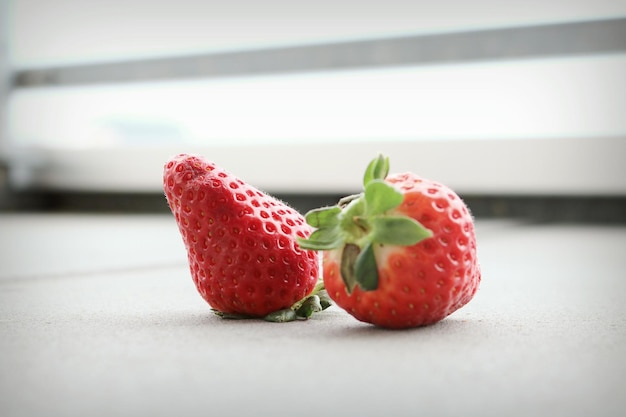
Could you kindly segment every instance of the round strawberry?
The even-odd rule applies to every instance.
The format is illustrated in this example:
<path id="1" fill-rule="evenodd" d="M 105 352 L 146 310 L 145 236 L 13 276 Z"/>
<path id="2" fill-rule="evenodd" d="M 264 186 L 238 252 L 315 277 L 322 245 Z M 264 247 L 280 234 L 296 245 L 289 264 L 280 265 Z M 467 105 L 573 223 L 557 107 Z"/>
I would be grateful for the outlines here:
<path id="1" fill-rule="evenodd" d="M 476 240 L 472 216 L 461 198 L 449 188 L 436 182 L 421 178 L 411 172 L 388 176 L 389 159 L 380 155 L 369 164 L 365 174 L 363 193 L 342 199 L 337 206 L 313 210 L 306 215 L 306 221 L 316 229 L 308 239 L 299 239 L 300 247 L 315 250 L 324 250 L 323 263 L 323 277 L 326 290 L 335 303 L 359 320 L 388 328 L 404 328 L 428 325 L 441 320 L 469 302 L 477 291 L 481 278 L 476 251 Z"/>
<path id="2" fill-rule="evenodd" d="M 300 249 L 295 238 L 304 238 L 310 235 L 312 229 L 298 212 L 280 201 L 262 192 L 199 156 L 180 154 L 168 161 L 164 168 L 164 189 L 170 209 L 174 215 L 188 253 L 188 260 L 193 280 L 200 294 L 216 312 L 225 317 L 264 317 L 269 314 L 286 310 L 292 313 L 287 319 L 295 318 L 294 305 L 301 306 L 302 301 L 315 290 L 318 277 L 318 256 L 314 251 Z M 284 315 L 272 316 L 277 321 L 285 321 Z"/>

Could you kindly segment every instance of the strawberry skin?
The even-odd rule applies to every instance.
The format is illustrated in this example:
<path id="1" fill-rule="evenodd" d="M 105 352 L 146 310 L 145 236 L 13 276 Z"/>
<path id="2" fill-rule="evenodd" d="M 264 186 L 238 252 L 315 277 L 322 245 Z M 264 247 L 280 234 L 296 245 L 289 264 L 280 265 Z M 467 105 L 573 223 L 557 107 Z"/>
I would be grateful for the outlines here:
<path id="1" fill-rule="evenodd" d="M 311 232 L 311 227 L 305 223 L 303 216 L 289 206 L 249 185 L 200 156 L 181 154 L 170 159 L 164 166 L 163 185 L 168 204 L 175 218 L 187 250 L 191 275 L 198 291 L 213 309 L 221 313 L 255 317 L 264 317 L 271 313 L 288 308 L 312 292 L 317 282 L 319 264 L 317 252 L 302 249 L 297 245 L 296 238 L 306 238 Z"/>
<path id="2" fill-rule="evenodd" d="M 451 190 L 442 184 L 422 179 L 411 173 L 388 176 L 385 181 L 394 185 L 405 195 L 402 204 L 391 212 L 408 216 L 418 221 L 433 233 L 431 237 L 411 246 L 389 246 L 380 244 L 374 249 L 379 272 L 379 285 L 375 291 L 365 291 L 357 286 L 351 294 L 347 294 L 340 272 L 341 252 L 336 250 L 325 252 L 323 262 L 324 282 L 328 293 L 335 303 L 362 321 L 390 328 L 403 328 L 427 325 L 441 320 L 469 302 L 477 291 L 481 278 L 479 266 L 476 261 L 476 241 L 473 220 L 463 201 Z"/>
<path id="3" fill-rule="evenodd" d="M 466 205 L 454 191 L 442 184 L 422 178 L 410 172 L 388 176 L 389 160 L 381 155 L 368 166 L 364 179 L 364 192 L 341 200 L 337 206 L 313 210 L 306 215 L 307 222 L 317 228 L 308 239 L 300 239 L 299 243 L 304 248 L 323 251 L 323 280 L 329 296 L 339 306 L 359 320 L 383 327 L 397 329 L 428 325 L 440 321 L 469 302 L 477 291 L 482 277 L 477 259 L 476 239 L 473 219 Z"/>

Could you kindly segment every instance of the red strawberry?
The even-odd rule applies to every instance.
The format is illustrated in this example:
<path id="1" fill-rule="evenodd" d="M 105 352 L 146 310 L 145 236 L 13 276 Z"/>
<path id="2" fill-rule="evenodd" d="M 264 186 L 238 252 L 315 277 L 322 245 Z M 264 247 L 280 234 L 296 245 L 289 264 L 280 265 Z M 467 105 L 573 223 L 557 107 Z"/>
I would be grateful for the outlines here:
<path id="1" fill-rule="evenodd" d="M 476 242 L 473 219 L 465 204 L 456 193 L 444 185 L 407 173 L 388 176 L 389 159 L 381 156 L 371 162 L 365 174 L 363 193 L 342 200 L 337 206 L 313 210 L 306 215 L 307 222 L 318 229 L 309 238 L 299 240 L 300 246 L 307 249 L 325 250 L 323 261 L 323 279 L 329 296 L 342 308 L 359 320 L 390 328 L 406 328 L 431 324 L 441 320 L 469 302 L 477 291 L 481 278 L 476 252 Z"/>
<path id="2" fill-rule="evenodd" d="M 313 251 L 303 250 L 297 245 L 296 237 L 305 238 L 312 232 L 302 215 L 287 205 L 249 185 L 199 156 L 181 154 L 172 158 L 164 167 L 164 189 L 170 209 L 174 215 L 187 250 L 192 278 L 200 294 L 216 312 L 226 317 L 240 316 L 263 317 L 278 311 L 294 312 L 291 307 L 312 293 L 316 285 L 319 267 L 317 254 Z M 278 321 L 284 321 L 284 316 L 278 315 Z M 292 313 L 289 319 L 296 317 Z"/>

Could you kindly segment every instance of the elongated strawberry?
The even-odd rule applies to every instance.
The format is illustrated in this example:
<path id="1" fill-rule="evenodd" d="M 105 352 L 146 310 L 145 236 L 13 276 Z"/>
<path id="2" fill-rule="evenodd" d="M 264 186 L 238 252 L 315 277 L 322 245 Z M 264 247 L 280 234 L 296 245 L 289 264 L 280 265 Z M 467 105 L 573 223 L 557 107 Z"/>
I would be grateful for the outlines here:
<path id="1" fill-rule="evenodd" d="M 300 246 L 307 249 L 324 250 L 323 263 L 323 278 L 328 295 L 342 308 L 359 320 L 390 328 L 407 328 L 431 324 L 441 320 L 469 302 L 477 291 L 481 278 L 477 255 L 473 218 L 461 198 L 449 188 L 439 183 L 422 178 L 410 172 L 388 176 L 389 159 L 380 155 L 369 164 L 364 177 L 364 190 L 361 194 L 342 199 L 337 206 L 313 210 L 306 214 L 306 221 L 316 229 L 308 239 L 299 239 Z"/>
<path id="2" fill-rule="evenodd" d="M 191 275 L 199 293 L 217 313 L 225 317 L 267 317 L 279 321 L 292 320 L 297 314 L 306 318 L 319 303 L 319 299 L 307 298 L 317 287 L 319 262 L 317 252 L 300 249 L 295 238 L 306 238 L 311 232 L 311 228 L 297 211 L 278 200 L 262 192 L 199 156 L 180 154 L 168 161 L 164 168 L 163 184 L 169 207 L 174 215 L 187 250 Z M 309 309 L 303 313 L 302 306 Z"/>

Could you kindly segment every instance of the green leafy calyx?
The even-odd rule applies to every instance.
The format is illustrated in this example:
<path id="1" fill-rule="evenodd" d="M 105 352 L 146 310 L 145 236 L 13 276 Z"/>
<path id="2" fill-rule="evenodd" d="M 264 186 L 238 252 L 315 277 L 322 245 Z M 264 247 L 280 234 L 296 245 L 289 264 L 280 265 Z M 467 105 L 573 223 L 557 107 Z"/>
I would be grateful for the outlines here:
<path id="1" fill-rule="evenodd" d="M 290 322 L 298 320 L 305 320 L 309 318 L 315 313 L 323 311 L 332 305 L 331 299 L 328 295 L 321 278 L 309 294 L 295 303 L 290 307 L 272 312 L 261 318 L 266 321 L 279 323 Z M 254 319 L 258 317 L 245 314 L 233 313 L 228 313 L 213 309 L 215 314 L 224 319 L 238 320 L 245 319 Z"/>
<path id="2" fill-rule="evenodd" d="M 403 202 L 404 194 L 385 180 L 389 172 L 389 158 L 380 155 L 368 164 L 363 179 L 363 193 L 342 198 L 337 205 L 313 210 L 306 214 L 305 219 L 315 229 L 308 239 L 299 239 L 298 243 L 303 249 L 316 250 L 341 250 L 341 263 L 340 272 L 348 293 L 352 292 L 357 285 L 364 291 L 376 290 L 378 286 L 378 268 L 376 262 L 376 248 L 383 245 L 411 246 L 432 235 L 432 232 L 410 217 L 393 212 Z"/>

